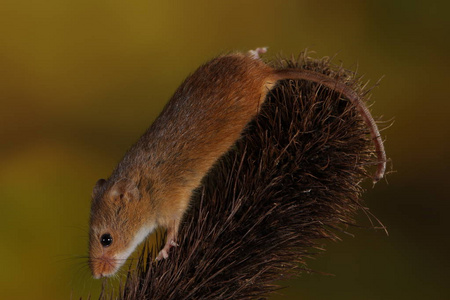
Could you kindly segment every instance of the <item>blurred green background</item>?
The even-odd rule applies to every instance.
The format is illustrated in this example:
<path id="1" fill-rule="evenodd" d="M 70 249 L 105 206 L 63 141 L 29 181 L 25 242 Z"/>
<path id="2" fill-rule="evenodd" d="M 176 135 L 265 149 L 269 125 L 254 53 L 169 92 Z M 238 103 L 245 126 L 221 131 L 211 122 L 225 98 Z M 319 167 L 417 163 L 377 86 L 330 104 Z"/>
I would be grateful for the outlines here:
<path id="1" fill-rule="evenodd" d="M 326 243 L 327 251 L 309 263 L 313 269 L 335 275 L 306 274 L 288 282 L 289 286 L 271 299 L 443 299 L 448 297 L 449 240 L 449 199 L 447 190 L 449 183 L 449 133 L 450 33 L 449 2 L 404 0 L 358 1 L 175 1 L 1 0 L 0 5 L 0 224 L 0 298 L 5 299 L 68 299 L 98 292 L 99 282 L 92 279 L 86 266 L 87 234 L 91 189 L 98 178 L 107 176 L 126 150 L 152 122 L 183 78 L 208 59 L 229 50 L 246 50 L 260 46 L 270 46 L 269 55 L 298 53 L 305 48 L 315 50 L 318 57 L 339 53 L 335 61 L 353 69 L 358 65 L 359 71 L 375 82 L 384 75 L 381 85 L 373 91 L 373 115 L 396 119 L 394 126 L 383 132 L 388 156 L 395 171 L 372 190 L 370 182 L 366 182 L 367 192 L 364 197 L 371 210 L 389 229 L 389 238 L 381 231 L 354 228 L 350 230 L 356 237 L 345 236 L 341 243 Z"/>

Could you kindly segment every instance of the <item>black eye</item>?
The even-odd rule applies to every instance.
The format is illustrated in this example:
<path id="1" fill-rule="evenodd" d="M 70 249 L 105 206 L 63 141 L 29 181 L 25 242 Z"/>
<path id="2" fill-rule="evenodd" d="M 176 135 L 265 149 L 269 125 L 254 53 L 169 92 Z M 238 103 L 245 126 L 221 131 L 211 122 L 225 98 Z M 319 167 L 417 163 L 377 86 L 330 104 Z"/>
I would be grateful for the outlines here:
<path id="1" fill-rule="evenodd" d="M 108 233 L 107 234 L 103 234 L 100 239 L 100 241 L 103 247 L 107 247 L 111 245 L 113 240 L 112 236 Z"/>

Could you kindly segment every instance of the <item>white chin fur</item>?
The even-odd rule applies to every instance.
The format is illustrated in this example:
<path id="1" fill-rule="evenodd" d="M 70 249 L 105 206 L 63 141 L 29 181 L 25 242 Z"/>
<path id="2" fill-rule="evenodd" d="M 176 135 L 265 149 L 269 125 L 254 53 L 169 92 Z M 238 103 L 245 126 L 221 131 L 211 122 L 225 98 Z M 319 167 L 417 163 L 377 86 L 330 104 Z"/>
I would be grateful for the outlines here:
<path id="1" fill-rule="evenodd" d="M 145 226 L 140 229 L 136 234 L 134 238 L 129 247 L 122 252 L 119 253 L 115 255 L 115 258 L 118 262 L 116 268 L 116 270 L 120 268 L 125 262 L 126 260 L 141 242 L 153 231 L 155 227 L 154 225 L 149 225 L 151 226 Z"/>

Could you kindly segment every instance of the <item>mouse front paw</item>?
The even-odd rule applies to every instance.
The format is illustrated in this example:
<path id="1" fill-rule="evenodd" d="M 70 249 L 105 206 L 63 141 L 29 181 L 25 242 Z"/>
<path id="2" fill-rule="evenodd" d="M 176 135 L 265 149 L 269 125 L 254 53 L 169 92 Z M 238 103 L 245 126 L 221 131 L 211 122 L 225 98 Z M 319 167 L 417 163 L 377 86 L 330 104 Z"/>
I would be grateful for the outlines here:
<path id="1" fill-rule="evenodd" d="M 170 256 L 169 255 L 170 248 L 174 247 L 178 247 L 179 246 L 174 239 L 169 239 L 166 244 L 162 250 L 161 250 L 156 258 L 157 261 L 161 260 L 166 259 Z"/>

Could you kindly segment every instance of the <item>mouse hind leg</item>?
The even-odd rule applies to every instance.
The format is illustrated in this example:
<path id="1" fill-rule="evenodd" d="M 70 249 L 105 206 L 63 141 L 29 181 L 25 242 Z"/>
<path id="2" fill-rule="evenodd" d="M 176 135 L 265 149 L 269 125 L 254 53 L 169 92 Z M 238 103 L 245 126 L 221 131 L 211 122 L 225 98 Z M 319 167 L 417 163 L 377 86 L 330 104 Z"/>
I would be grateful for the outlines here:
<path id="1" fill-rule="evenodd" d="M 266 53 L 267 51 L 267 47 L 259 47 L 261 48 L 257 48 L 254 50 L 249 50 L 248 53 L 249 56 L 255 59 L 259 59 L 262 57 L 259 55 Z"/>

